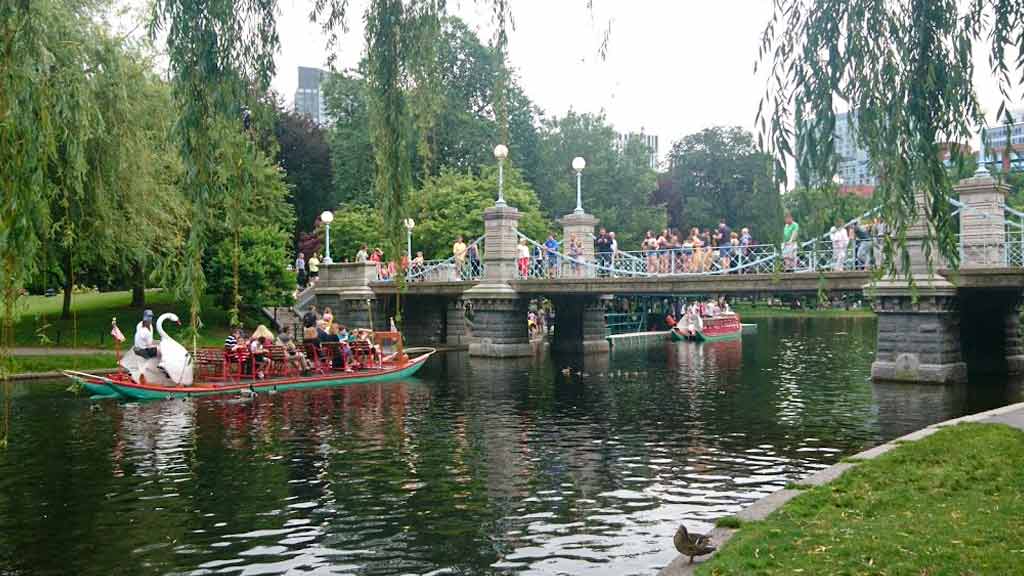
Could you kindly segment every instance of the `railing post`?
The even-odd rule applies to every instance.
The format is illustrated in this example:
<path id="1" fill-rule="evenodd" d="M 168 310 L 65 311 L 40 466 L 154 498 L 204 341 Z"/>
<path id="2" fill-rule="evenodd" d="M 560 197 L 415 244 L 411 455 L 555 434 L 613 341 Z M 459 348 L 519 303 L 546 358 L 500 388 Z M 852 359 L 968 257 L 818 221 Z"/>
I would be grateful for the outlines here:
<path id="1" fill-rule="evenodd" d="M 568 255 L 571 240 L 574 236 L 580 242 L 582 250 L 580 258 L 583 262 L 596 264 L 594 240 L 594 230 L 599 221 L 595 216 L 585 213 L 571 213 L 558 220 L 563 229 L 562 242 L 562 253 Z M 581 270 L 584 276 L 588 273 L 585 265 Z"/>
<path id="2" fill-rule="evenodd" d="M 964 205 L 960 212 L 961 258 L 960 268 L 980 268 L 993 266 L 1001 260 L 1006 261 L 1006 256 L 999 258 L 1000 252 L 1006 251 L 1006 221 L 1004 205 L 1009 187 L 997 182 L 985 171 L 962 181 L 953 188 Z"/>

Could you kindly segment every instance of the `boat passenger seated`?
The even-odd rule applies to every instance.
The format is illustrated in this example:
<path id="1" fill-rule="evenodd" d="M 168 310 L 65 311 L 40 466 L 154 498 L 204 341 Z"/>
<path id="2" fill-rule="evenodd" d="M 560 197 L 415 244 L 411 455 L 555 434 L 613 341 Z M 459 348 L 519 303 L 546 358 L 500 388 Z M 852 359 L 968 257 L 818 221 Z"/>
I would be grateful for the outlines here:
<path id="1" fill-rule="evenodd" d="M 674 328 L 677 322 L 672 312 L 669 312 L 665 318 L 665 322 L 669 329 Z"/>
<path id="2" fill-rule="evenodd" d="M 256 372 L 256 377 L 261 379 L 265 377 L 265 374 L 271 370 L 272 366 L 272 362 L 265 347 L 267 342 L 265 335 L 251 340 L 249 344 L 249 351 L 252 356 L 253 365 Z"/>
<path id="3" fill-rule="evenodd" d="M 247 344 L 243 336 L 243 333 L 240 327 L 234 327 L 229 335 L 225 338 L 224 347 L 225 357 L 230 362 L 237 363 L 239 360 L 239 352 L 246 349 Z"/>
<path id="4" fill-rule="evenodd" d="M 281 346 L 284 350 L 287 361 L 296 369 L 306 373 L 312 369 L 312 365 L 310 361 L 302 351 L 297 348 L 294 339 L 291 334 L 292 329 L 289 327 L 279 334 L 277 340 L 277 345 Z"/>

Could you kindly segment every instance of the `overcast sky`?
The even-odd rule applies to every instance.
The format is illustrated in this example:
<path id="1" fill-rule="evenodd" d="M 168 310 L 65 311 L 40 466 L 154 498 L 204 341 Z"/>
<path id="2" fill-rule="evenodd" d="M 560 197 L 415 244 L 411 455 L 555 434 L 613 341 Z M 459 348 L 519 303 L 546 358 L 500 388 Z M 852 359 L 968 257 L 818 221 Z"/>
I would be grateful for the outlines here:
<path id="1" fill-rule="evenodd" d="M 515 0 L 512 5 L 515 28 L 510 37 L 509 59 L 528 95 L 548 114 L 561 115 L 570 109 L 588 112 L 604 110 L 619 131 L 646 131 L 660 136 L 662 153 L 666 152 L 670 141 L 708 126 L 727 124 L 752 128 L 762 84 L 753 77 L 758 39 L 771 11 L 769 0 L 721 0 L 631 1 L 595 0 L 593 12 L 587 9 L 585 0 Z M 305 18 L 310 0 L 283 0 L 279 28 L 282 44 L 274 86 L 290 103 L 297 84 L 297 66 L 324 67 L 327 57 L 321 32 Z M 350 67 L 359 60 L 364 44 L 360 18 L 366 2 L 354 0 L 349 18 L 350 30 L 337 56 L 340 67 Z M 461 1 L 450 2 L 450 12 L 464 19 L 487 42 L 493 34 L 488 2 Z M 609 22 L 611 26 L 609 50 L 604 61 L 597 52 Z"/>
<path id="2" fill-rule="evenodd" d="M 604 112 L 619 131 L 644 131 L 660 136 L 660 153 L 664 156 L 672 142 L 685 135 L 713 125 L 738 125 L 752 130 L 764 82 L 753 74 L 760 34 L 771 15 L 771 0 L 594 0 L 593 12 L 587 9 L 585 0 L 512 0 L 515 29 L 510 36 L 509 59 L 527 93 L 548 115 L 562 115 L 571 108 L 583 112 Z M 282 45 L 274 87 L 291 104 L 297 86 L 297 66 L 326 67 L 325 35 L 307 17 L 311 0 L 282 0 L 279 30 Z M 364 48 L 362 16 L 367 0 L 351 0 L 348 32 L 337 54 L 337 67 L 348 68 L 358 62 Z M 450 0 L 449 11 L 465 20 L 487 42 L 493 34 L 489 1 Z M 993 114 L 1000 101 L 994 80 L 980 74 L 977 79 L 983 103 Z M 611 30 L 606 60 L 599 58 L 598 49 L 610 22 Z M 977 62 L 982 71 L 988 66 L 982 56 Z"/>

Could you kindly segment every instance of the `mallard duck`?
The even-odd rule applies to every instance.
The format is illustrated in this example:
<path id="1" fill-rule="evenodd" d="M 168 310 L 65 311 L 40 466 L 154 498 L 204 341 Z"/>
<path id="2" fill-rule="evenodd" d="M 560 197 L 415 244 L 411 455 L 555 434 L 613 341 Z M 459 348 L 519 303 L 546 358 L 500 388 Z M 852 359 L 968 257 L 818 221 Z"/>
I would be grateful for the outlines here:
<path id="1" fill-rule="evenodd" d="M 680 525 L 674 537 L 674 544 L 676 548 L 682 555 L 689 556 L 691 564 L 693 561 L 694 557 L 709 554 L 717 548 L 711 544 L 709 535 L 689 533 L 684 525 Z"/>

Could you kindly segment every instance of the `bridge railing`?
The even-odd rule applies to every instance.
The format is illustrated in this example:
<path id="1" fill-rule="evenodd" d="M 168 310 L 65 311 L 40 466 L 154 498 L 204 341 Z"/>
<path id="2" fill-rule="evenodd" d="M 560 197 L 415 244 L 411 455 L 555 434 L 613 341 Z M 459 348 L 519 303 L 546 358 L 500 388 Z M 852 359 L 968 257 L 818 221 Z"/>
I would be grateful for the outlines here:
<path id="1" fill-rule="evenodd" d="M 636 311 L 623 313 L 619 312 L 605 313 L 606 335 L 626 334 L 646 331 L 647 314 L 643 311 Z"/>
<path id="2" fill-rule="evenodd" d="M 471 259 L 468 255 L 459 262 L 454 256 L 444 259 L 428 260 L 420 263 L 413 260 L 405 273 L 407 282 L 454 282 L 479 280 L 483 275 L 485 267 L 482 254 L 485 236 L 481 236 L 467 246 L 467 250 L 471 247 L 477 247 L 477 258 Z M 389 263 L 381 263 L 377 269 L 377 281 L 382 282 L 394 282 L 394 274 L 401 273 L 394 265 Z"/>

